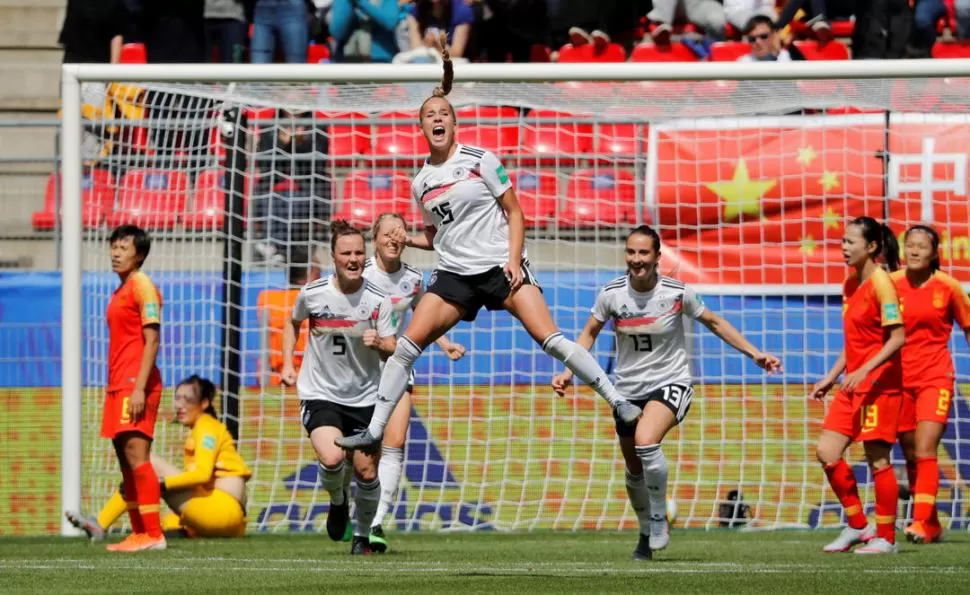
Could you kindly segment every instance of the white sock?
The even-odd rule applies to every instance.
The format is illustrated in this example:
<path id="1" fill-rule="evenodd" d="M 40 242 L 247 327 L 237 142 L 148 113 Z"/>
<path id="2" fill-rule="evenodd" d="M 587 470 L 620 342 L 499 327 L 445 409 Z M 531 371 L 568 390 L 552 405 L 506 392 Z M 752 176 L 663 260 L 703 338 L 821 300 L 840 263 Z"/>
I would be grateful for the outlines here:
<path id="1" fill-rule="evenodd" d="M 405 336 L 398 339 L 395 352 L 385 363 L 378 389 L 378 398 L 372 419 L 368 427 L 369 434 L 376 438 L 381 438 L 385 427 L 390 417 L 410 383 L 410 373 L 414 363 L 421 354 L 421 349 Z"/>
<path id="2" fill-rule="evenodd" d="M 668 473 L 667 463 L 660 444 L 655 444 L 644 446 L 636 446 L 636 452 L 642 463 L 644 474 L 645 484 L 649 492 L 651 520 L 656 521 L 666 520 L 666 496 Z"/>
<path id="3" fill-rule="evenodd" d="M 543 341 L 541 346 L 544 352 L 560 361 L 613 407 L 620 398 L 606 373 L 589 352 L 572 341 L 565 338 L 559 331 L 550 335 Z"/>
<path id="4" fill-rule="evenodd" d="M 354 474 L 352 463 L 345 459 L 344 463 L 343 482 L 344 497 L 349 499 L 351 492 L 351 484 Z"/>
<path id="5" fill-rule="evenodd" d="M 626 470 L 625 474 L 628 497 L 632 507 L 636 514 L 640 525 L 640 533 L 644 535 L 649 535 L 650 527 L 650 511 L 651 509 L 648 490 L 643 475 L 632 475 L 630 471 Z"/>
<path id="6" fill-rule="evenodd" d="M 329 493 L 332 504 L 341 505 L 345 502 L 344 477 L 345 462 L 341 460 L 340 464 L 332 468 L 326 466 L 322 463 L 319 464 L 319 474 L 323 488 Z"/>
<path id="7" fill-rule="evenodd" d="M 382 525 L 386 516 L 393 508 L 396 502 L 397 494 L 401 479 L 404 459 L 404 450 L 400 448 L 383 446 L 382 455 L 379 465 L 378 474 L 381 484 L 381 495 L 379 504 L 371 526 Z"/>
<path id="8" fill-rule="evenodd" d="M 353 534 L 359 536 L 368 536 L 377 506 L 381 495 L 381 487 L 379 478 L 375 478 L 371 483 L 363 483 L 358 478 L 358 487 L 355 499 L 357 514 L 357 523 Z"/>

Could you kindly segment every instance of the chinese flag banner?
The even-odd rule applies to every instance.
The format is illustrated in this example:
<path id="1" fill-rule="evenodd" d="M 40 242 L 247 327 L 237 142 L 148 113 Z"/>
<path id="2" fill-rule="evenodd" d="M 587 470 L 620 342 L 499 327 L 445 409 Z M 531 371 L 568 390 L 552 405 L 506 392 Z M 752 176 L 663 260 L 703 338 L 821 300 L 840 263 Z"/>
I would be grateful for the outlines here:
<path id="1" fill-rule="evenodd" d="M 840 243 L 846 221 L 865 214 L 882 221 L 889 187 L 890 224 L 901 233 L 909 223 L 925 220 L 951 240 L 943 261 L 953 258 L 953 273 L 962 280 L 970 280 L 968 256 L 960 239 L 967 236 L 966 153 L 959 153 L 959 140 L 970 132 L 970 120 L 962 118 L 962 128 L 943 122 L 936 127 L 917 122 L 891 122 L 888 134 L 883 114 L 840 116 L 801 116 L 697 121 L 683 125 L 658 125 L 652 134 L 657 165 L 651 210 L 664 238 L 667 262 L 684 281 L 717 284 L 840 284 L 846 276 Z M 921 170 L 924 138 L 935 144 L 935 151 L 947 154 L 948 163 L 934 162 L 929 176 Z M 931 218 L 920 217 L 920 208 L 929 208 Z M 887 136 L 891 158 L 885 159 Z"/>

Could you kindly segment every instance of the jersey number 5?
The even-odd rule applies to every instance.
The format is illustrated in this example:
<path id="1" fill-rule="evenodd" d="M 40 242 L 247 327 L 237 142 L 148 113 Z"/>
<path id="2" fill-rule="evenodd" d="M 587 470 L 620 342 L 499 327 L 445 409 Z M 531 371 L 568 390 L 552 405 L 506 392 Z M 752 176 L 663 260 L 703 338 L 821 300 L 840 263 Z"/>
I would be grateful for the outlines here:
<path id="1" fill-rule="evenodd" d="M 451 209 L 449 200 L 442 203 L 432 208 L 432 212 L 441 218 L 441 224 L 444 225 L 451 223 L 455 218 Z"/>
<path id="2" fill-rule="evenodd" d="M 345 355 L 347 351 L 347 347 L 346 338 L 342 335 L 334 335 L 333 340 L 333 347 L 334 345 L 333 355 Z"/>
<path id="3" fill-rule="evenodd" d="M 634 349 L 638 352 L 648 352 L 652 351 L 652 339 L 650 335 L 644 334 L 639 335 L 630 335 L 630 336 L 634 343 Z"/>

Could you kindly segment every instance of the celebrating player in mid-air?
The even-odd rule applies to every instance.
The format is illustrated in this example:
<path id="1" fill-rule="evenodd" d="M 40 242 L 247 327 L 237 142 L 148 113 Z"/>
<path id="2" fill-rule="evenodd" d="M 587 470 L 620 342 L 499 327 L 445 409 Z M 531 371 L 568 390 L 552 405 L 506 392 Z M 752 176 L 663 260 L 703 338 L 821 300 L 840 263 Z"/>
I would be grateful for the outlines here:
<path id="1" fill-rule="evenodd" d="M 365 430 L 373 415 L 383 358 L 394 352 L 396 340 L 391 298 L 363 278 L 366 255 L 363 235 L 344 221 L 337 220 L 331 224 L 331 248 L 335 271 L 331 276 L 309 283 L 300 290 L 291 315 L 291 324 L 284 326 L 282 382 L 288 386 L 296 385 L 301 401 L 301 418 L 319 460 L 323 488 L 330 494 L 331 502 L 327 520 L 327 533 L 335 541 L 342 541 L 349 522 L 349 493 L 345 484 L 345 452 L 334 443 L 336 438 Z M 358 487 L 356 499 L 358 517 L 351 548 L 351 554 L 367 554 L 370 550 L 368 535 L 380 496 L 380 486 L 377 469 L 380 453 L 379 443 L 353 453 L 352 464 Z M 303 321 L 309 319 L 310 335 L 298 377 L 293 364 L 294 347 Z"/>
<path id="2" fill-rule="evenodd" d="M 454 110 L 446 97 L 452 86 L 453 66 L 442 43 L 445 70 L 441 86 L 420 106 L 420 124 L 429 148 L 430 156 L 412 182 L 412 197 L 421 204 L 426 224 L 423 235 L 407 236 L 401 228 L 393 238 L 407 246 L 436 251 L 439 263 L 405 331 L 382 373 L 374 415 L 367 430 L 336 441 L 348 450 L 379 444 L 386 424 L 408 386 L 411 369 L 423 350 L 462 320 L 473 321 L 483 306 L 490 310 L 505 309 L 522 322 L 527 331 L 546 353 L 561 361 L 608 402 L 624 424 L 634 424 L 642 410 L 619 396 L 606 374 L 590 353 L 559 333 L 534 277 L 529 270 L 524 247 L 525 224 L 523 214 L 504 167 L 490 151 L 457 143 L 455 136 L 457 124 Z"/>
<path id="3" fill-rule="evenodd" d="M 905 269 L 891 273 L 898 293 L 906 338 L 901 354 L 903 373 L 903 397 L 899 428 L 899 438 L 906 460 L 914 502 L 912 523 L 904 530 L 908 540 L 917 543 L 928 543 L 938 540 L 943 530 L 937 517 L 935 505 L 939 481 L 937 451 L 945 429 L 954 393 L 955 371 L 948 345 L 954 323 L 958 324 L 970 344 L 970 299 L 956 280 L 940 270 L 938 251 L 939 235 L 929 226 L 916 225 L 906 231 L 904 238 Z"/>
<path id="4" fill-rule="evenodd" d="M 112 269 L 120 278 L 121 284 L 112 296 L 106 314 L 109 333 L 108 378 L 101 429 L 101 436 L 112 440 L 121 467 L 125 499 L 133 532 L 124 541 L 106 546 L 111 551 L 128 552 L 167 548 L 160 521 L 160 490 L 158 478 L 150 462 L 150 455 L 155 423 L 161 399 L 162 379 L 155 362 L 159 348 L 162 299 L 158 290 L 141 268 L 150 251 L 150 238 L 144 230 L 132 225 L 124 225 L 115 229 L 109 238 Z"/>
<path id="5" fill-rule="evenodd" d="M 424 282 L 422 273 L 401 260 L 405 245 L 393 238 L 405 232 L 405 223 L 402 217 L 395 213 L 384 213 L 377 218 L 372 227 L 372 238 L 374 245 L 374 256 L 366 261 L 364 267 L 364 278 L 392 298 L 394 323 L 399 334 L 403 331 L 406 314 L 415 307 L 424 293 Z M 404 446 L 410 421 L 412 380 L 385 428 L 378 474 L 381 484 L 381 499 L 372 523 L 369 541 L 371 549 L 377 552 L 387 551 L 387 539 L 382 524 L 395 503 L 404 463 Z M 465 347 L 442 336 L 437 340 L 437 344 L 452 361 L 460 359 L 465 353 Z"/>
<path id="6" fill-rule="evenodd" d="M 771 373 L 782 369 L 778 358 L 757 349 L 727 321 L 707 308 L 690 287 L 658 272 L 658 263 L 661 255 L 659 235 L 649 226 L 639 226 L 628 235 L 625 246 L 627 273 L 605 285 L 598 295 L 585 327 L 577 340 L 580 346 L 589 349 L 607 322 L 613 320 L 617 337 L 616 387 L 622 397 L 643 408 L 643 416 L 634 428 L 616 419 L 616 430 L 626 466 L 626 483 L 629 499 L 640 523 L 640 539 L 633 555 L 634 560 L 650 560 L 653 551 L 665 548 L 669 540 L 666 504 L 668 466 L 661 448 L 661 441 L 671 429 L 683 420 L 690 406 L 693 392 L 684 334 L 684 317 L 699 321 L 729 345 L 751 358 L 757 365 Z M 572 381 L 572 373 L 568 370 L 552 378 L 552 387 L 561 396 Z"/>
<path id="7" fill-rule="evenodd" d="M 869 217 L 860 217 L 847 224 L 842 242 L 842 252 L 847 265 L 853 269 L 843 284 L 843 309 L 844 349 L 828 374 L 811 388 L 814 398 L 822 401 L 844 369 L 846 373 L 826 415 L 817 449 L 817 457 L 847 516 L 848 524 L 836 540 L 825 546 L 825 552 L 846 552 L 859 543 L 868 543 L 854 551 L 861 554 L 896 553 L 895 526 L 898 492 L 898 485 L 890 460 L 891 449 L 896 440 L 901 404 L 902 374 L 899 352 L 905 341 L 905 333 L 900 313 L 896 289 L 890 276 L 876 260 L 882 260 L 890 271 L 898 269 L 898 244 L 891 230 Z M 862 442 L 874 478 L 876 517 L 875 530 L 869 525 L 860 500 L 854 474 L 842 456 L 852 442 Z"/>

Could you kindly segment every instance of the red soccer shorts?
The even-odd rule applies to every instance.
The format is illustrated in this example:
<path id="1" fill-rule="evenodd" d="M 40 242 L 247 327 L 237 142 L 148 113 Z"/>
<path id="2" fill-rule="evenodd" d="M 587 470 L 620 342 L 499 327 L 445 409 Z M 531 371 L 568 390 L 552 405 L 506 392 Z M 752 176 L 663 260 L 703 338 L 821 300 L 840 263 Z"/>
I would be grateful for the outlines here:
<path id="1" fill-rule="evenodd" d="M 901 433 L 915 430 L 918 423 L 924 421 L 928 421 L 946 425 L 952 404 L 953 392 L 953 385 L 942 387 L 938 384 L 931 384 L 920 388 L 908 388 L 903 390 L 903 404 L 900 415 L 899 432 Z"/>
<path id="2" fill-rule="evenodd" d="M 119 434 L 126 432 L 138 432 L 149 438 L 153 438 L 155 425 L 161 402 L 161 387 L 146 394 L 146 402 L 142 418 L 134 424 L 129 412 L 129 400 L 130 390 L 106 392 L 102 418 L 101 437 L 113 439 Z"/>
<path id="3" fill-rule="evenodd" d="M 891 443 L 895 443 L 902 404 L 901 394 L 897 392 L 863 393 L 857 392 L 849 395 L 839 390 L 831 403 L 823 424 L 823 428 L 849 437 L 855 442 L 861 442 L 879 440 Z"/>

